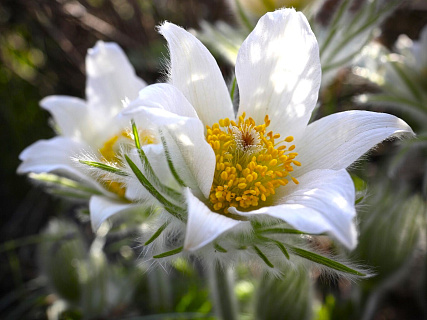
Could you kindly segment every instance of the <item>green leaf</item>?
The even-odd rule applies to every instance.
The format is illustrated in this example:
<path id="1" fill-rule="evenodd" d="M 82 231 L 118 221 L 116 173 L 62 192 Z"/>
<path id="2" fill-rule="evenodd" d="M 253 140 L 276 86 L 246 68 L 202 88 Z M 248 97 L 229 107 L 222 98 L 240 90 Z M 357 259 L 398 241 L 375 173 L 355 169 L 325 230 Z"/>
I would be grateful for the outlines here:
<path id="1" fill-rule="evenodd" d="M 164 206 L 166 210 L 179 220 L 184 221 L 185 219 L 185 210 L 179 207 L 172 203 L 156 190 L 156 188 L 152 185 L 135 164 L 126 154 L 125 158 L 131 169 L 140 182 L 144 188 Z"/>
<path id="2" fill-rule="evenodd" d="M 218 252 L 226 253 L 227 251 L 226 249 L 221 246 L 217 243 L 214 243 L 214 246 L 215 250 L 220 251 Z"/>
<path id="3" fill-rule="evenodd" d="M 182 246 L 180 247 L 166 252 L 153 256 L 153 258 L 161 258 L 174 255 L 179 253 L 183 251 L 183 247 Z"/>
<path id="4" fill-rule="evenodd" d="M 347 266 L 330 259 L 318 254 L 302 249 L 294 247 L 290 247 L 291 251 L 295 254 L 301 257 L 319 264 L 321 264 L 338 271 L 359 276 L 366 276 L 366 274 L 362 273 Z"/>
<path id="5" fill-rule="evenodd" d="M 235 75 L 234 75 L 231 89 L 230 94 L 230 96 L 233 103 L 234 100 L 235 91 L 236 87 L 237 79 Z"/>
<path id="6" fill-rule="evenodd" d="M 131 121 L 132 126 L 132 130 L 134 137 L 136 147 L 143 167 L 147 174 L 150 178 L 153 183 L 161 192 L 166 194 L 173 199 L 182 198 L 182 195 L 178 192 L 160 182 L 153 169 L 144 151 L 141 147 L 139 137 L 138 131 L 135 123 L 133 119 Z"/>
<path id="7" fill-rule="evenodd" d="M 167 222 L 166 222 L 154 233 L 150 239 L 145 242 L 144 245 L 149 245 L 151 243 L 160 236 L 161 233 L 165 230 L 169 223 Z"/>
<path id="8" fill-rule="evenodd" d="M 49 173 L 30 173 L 29 176 L 31 179 L 52 185 L 56 185 L 59 187 L 63 187 L 92 194 L 96 194 L 99 195 L 103 193 L 95 189 L 88 187 L 73 180 Z"/>
<path id="9" fill-rule="evenodd" d="M 272 242 L 279 248 L 288 260 L 290 259 L 289 253 L 285 247 L 280 241 L 266 237 L 259 235 L 258 234 L 258 238 L 263 241 L 267 241 Z"/>
<path id="10" fill-rule="evenodd" d="M 278 247 L 288 260 L 290 259 L 289 253 L 288 252 L 284 245 L 279 241 L 278 240 L 270 239 L 269 240 L 276 244 L 277 248 Z"/>
<path id="11" fill-rule="evenodd" d="M 304 234 L 308 234 L 306 233 L 295 229 L 281 228 L 269 228 L 265 229 L 261 229 L 255 231 L 258 233 L 265 234 L 295 234 L 299 235 Z"/>
<path id="12" fill-rule="evenodd" d="M 169 149 L 167 145 L 166 140 L 161 130 L 159 130 L 159 133 L 161 137 L 161 141 L 165 152 L 167 162 L 170 170 L 175 179 L 182 187 L 186 187 L 185 183 L 183 181 L 179 176 L 173 164 Z"/>
<path id="13" fill-rule="evenodd" d="M 93 161 L 79 160 L 80 163 L 99 169 L 105 171 L 119 175 L 124 176 L 128 176 L 128 174 L 122 170 L 103 163 Z"/>
<path id="14" fill-rule="evenodd" d="M 254 245 L 253 247 L 258 256 L 271 268 L 274 268 L 274 265 L 270 262 L 266 256 L 258 247 Z"/>
<path id="15" fill-rule="evenodd" d="M 248 31 L 252 31 L 254 28 L 252 24 L 247 16 L 244 11 L 241 5 L 240 0 L 235 0 L 237 9 L 239 16 L 241 19 L 244 25 L 248 30 Z"/>

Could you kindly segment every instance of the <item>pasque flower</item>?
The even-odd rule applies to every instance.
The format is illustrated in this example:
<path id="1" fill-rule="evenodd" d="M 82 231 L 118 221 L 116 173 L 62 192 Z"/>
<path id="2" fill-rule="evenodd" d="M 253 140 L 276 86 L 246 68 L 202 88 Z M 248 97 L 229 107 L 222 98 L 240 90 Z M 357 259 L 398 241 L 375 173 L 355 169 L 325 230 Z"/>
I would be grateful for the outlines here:
<path id="1" fill-rule="evenodd" d="M 205 47 L 190 33 L 171 23 L 164 23 L 159 30 L 166 39 L 170 50 L 169 83 L 149 86 L 140 92 L 139 97 L 124 110 L 123 117 L 134 118 L 139 129 L 149 125 L 159 127 L 172 175 L 182 187 L 178 189 L 182 197 L 165 201 L 167 194 L 157 197 L 167 211 L 174 212 L 181 220 L 177 228 L 186 229 L 182 248 L 190 252 L 205 248 L 208 252 L 227 251 L 233 246 L 225 240 L 227 235 L 243 234 L 239 248 L 247 248 L 243 244 L 255 234 L 258 226 L 270 226 L 274 223 L 286 223 L 302 232 L 313 234 L 327 233 L 348 248 L 355 248 L 357 241 L 355 218 L 355 188 L 346 168 L 374 146 L 389 137 L 412 133 L 410 127 L 397 117 L 387 114 L 362 111 L 347 111 L 328 116 L 308 124 L 317 101 L 321 75 L 317 42 L 304 15 L 292 9 L 283 9 L 264 15 L 239 50 L 235 72 L 239 95 L 239 108 L 235 116 L 232 99 L 215 60 Z M 128 162 L 128 185 L 139 185 L 133 181 L 143 181 L 143 176 L 135 164 L 138 158 L 128 154 L 124 163 Z M 268 258 L 256 244 L 252 250 L 268 264 Z M 159 194 L 153 188 L 149 193 L 155 196 Z M 138 191 L 144 197 L 142 188 Z"/>
<path id="2" fill-rule="evenodd" d="M 120 211 L 127 208 L 123 201 L 125 189 L 120 185 L 111 181 L 100 184 L 93 176 L 87 175 L 87 171 L 75 166 L 73 156 L 80 155 L 82 151 L 101 157 L 102 161 L 110 163 L 116 161 L 115 153 L 119 148 L 120 142 L 130 141 L 125 129 L 128 123 L 122 125 L 115 117 L 123 108 L 125 101 L 136 98 L 140 90 L 146 86 L 145 82 L 137 77 L 134 70 L 121 49 L 117 44 L 99 41 L 94 48 L 89 50 L 86 59 L 86 71 L 87 75 L 86 92 L 86 101 L 81 99 L 67 96 L 50 96 L 45 98 L 40 102 L 41 106 L 52 114 L 54 122 L 54 127 L 58 132 L 57 136 L 48 140 L 39 140 L 24 150 L 20 155 L 22 162 L 18 169 L 18 173 L 39 173 L 50 172 L 73 179 L 95 189 L 99 195 L 93 196 L 90 203 L 91 211 L 95 212 L 102 211 L 106 209 L 110 212 Z"/>

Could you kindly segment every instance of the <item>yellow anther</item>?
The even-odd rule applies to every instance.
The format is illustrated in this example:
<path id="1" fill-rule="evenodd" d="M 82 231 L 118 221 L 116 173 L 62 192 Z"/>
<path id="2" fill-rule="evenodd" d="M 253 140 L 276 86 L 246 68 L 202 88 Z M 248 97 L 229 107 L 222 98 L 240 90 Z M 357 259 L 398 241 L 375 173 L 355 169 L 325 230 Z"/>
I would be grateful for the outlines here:
<path id="1" fill-rule="evenodd" d="M 276 193 L 275 189 L 288 183 L 289 179 L 295 180 L 288 174 L 293 171 L 293 165 L 298 166 L 302 164 L 295 160 L 297 153 L 291 152 L 296 146 L 289 147 L 284 143 L 293 141 L 293 137 L 289 136 L 275 144 L 275 139 L 280 139 L 280 134 L 267 130 L 271 122 L 267 114 L 264 119 L 264 123 L 257 125 L 252 117 L 245 118 L 247 114 L 243 113 L 238 117 L 237 122 L 226 118 L 220 120 L 207 129 L 206 141 L 211 145 L 215 154 L 216 163 L 214 181 L 209 198 L 213 209 L 226 214 L 231 206 L 247 209 L 258 206 L 259 201 L 266 201 L 268 197 Z"/>
<path id="2" fill-rule="evenodd" d="M 299 184 L 299 182 L 296 178 L 292 177 L 291 178 L 292 180 L 295 184 Z"/>
<path id="3" fill-rule="evenodd" d="M 276 166 L 278 161 L 276 160 L 278 159 L 273 159 L 269 162 L 269 166 Z"/>
<path id="4" fill-rule="evenodd" d="M 245 183 L 239 183 L 238 186 L 239 189 L 245 189 L 247 186 L 247 184 Z"/>
<path id="5" fill-rule="evenodd" d="M 223 180 L 227 180 L 228 178 L 228 173 L 225 171 L 224 170 L 221 174 L 221 177 Z"/>

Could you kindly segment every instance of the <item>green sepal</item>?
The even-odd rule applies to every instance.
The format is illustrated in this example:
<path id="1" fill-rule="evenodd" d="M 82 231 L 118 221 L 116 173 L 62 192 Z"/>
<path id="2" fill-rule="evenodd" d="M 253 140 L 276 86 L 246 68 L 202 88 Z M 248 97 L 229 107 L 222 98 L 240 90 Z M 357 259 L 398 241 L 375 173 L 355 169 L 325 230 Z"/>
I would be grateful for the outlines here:
<path id="1" fill-rule="evenodd" d="M 157 255 L 153 256 L 153 258 L 161 258 L 174 255 L 179 253 L 183 251 L 183 246 L 180 247 Z"/>
<path id="2" fill-rule="evenodd" d="M 122 170 L 119 169 L 103 163 L 93 161 L 79 160 L 80 163 L 99 169 L 105 171 L 119 175 L 124 176 L 128 176 L 128 174 Z"/>
<path id="3" fill-rule="evenodd" d="M 365 276 L 367 275 L 363 273 L 353 269 L 347 266 L 330 259 L 318 254 L 302 249 L 294 247 L 290 247 L 290 250 L 296 255 L 301 257 L 319 264 L 321 264 L 328 267 L 338 271 L 343 272 L 354 275 L 361 276 Z"/>

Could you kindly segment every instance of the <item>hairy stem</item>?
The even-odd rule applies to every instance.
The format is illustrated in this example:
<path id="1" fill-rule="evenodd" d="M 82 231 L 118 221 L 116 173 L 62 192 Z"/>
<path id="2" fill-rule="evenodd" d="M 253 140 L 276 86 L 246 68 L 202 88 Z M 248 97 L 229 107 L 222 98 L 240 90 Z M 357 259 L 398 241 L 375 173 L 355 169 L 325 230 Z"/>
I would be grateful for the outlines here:
<path id="1" fill-rule="evenodd" d="M 236 298 L 234 292 L 234 280 L 232 270 L 224 268 L 216 262 L 209 266 L 209 279 L 211 290 L 211 294 L 213 301 L 215 311 L 218 319 L 223 320 L 238 320 L 237 303 Z"/>

